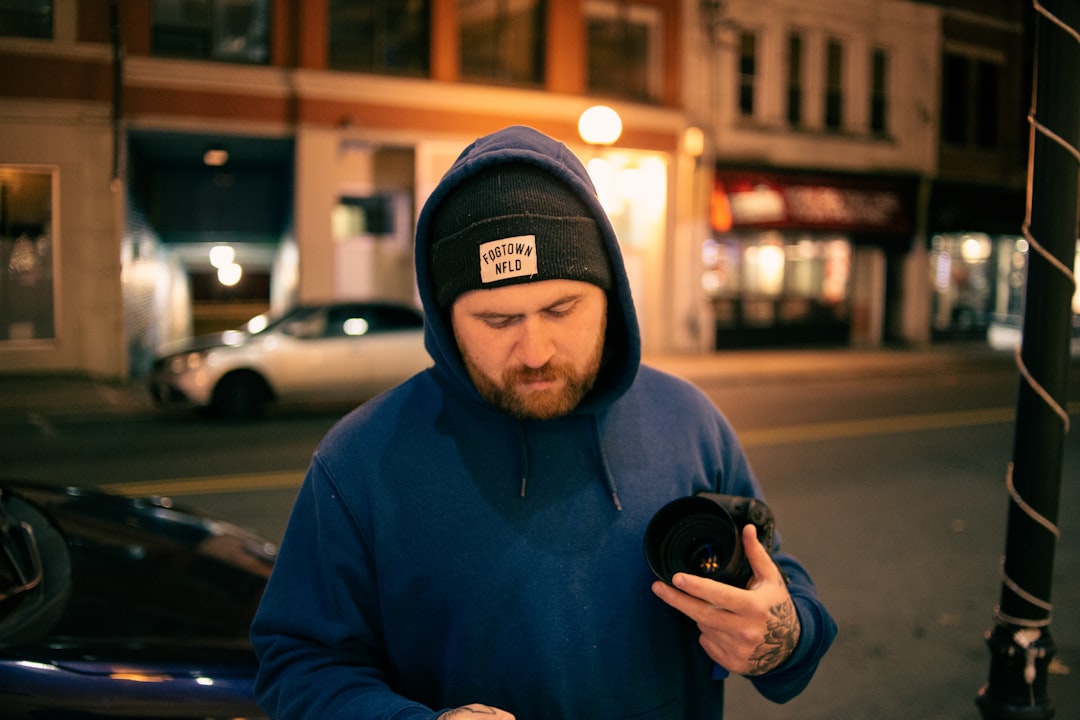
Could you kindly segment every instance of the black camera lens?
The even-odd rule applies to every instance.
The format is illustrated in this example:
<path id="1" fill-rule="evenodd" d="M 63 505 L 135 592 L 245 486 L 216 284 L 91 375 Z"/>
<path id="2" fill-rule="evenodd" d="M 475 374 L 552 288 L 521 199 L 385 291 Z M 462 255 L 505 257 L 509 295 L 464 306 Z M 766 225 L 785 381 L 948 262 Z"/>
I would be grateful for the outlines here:
<path id="1" fill-rule="evenodd" d="M 669 583 L 676 573 L 684 572 L 735 585 L 743 556 L 738 524 L 727 510 L 718 503 L 700 496 L 693 496 L 676 500 L 666 505 L 656 513 L 646 530 L 644 544 L 646 560 L 650 568 L 659 579 Z"/>

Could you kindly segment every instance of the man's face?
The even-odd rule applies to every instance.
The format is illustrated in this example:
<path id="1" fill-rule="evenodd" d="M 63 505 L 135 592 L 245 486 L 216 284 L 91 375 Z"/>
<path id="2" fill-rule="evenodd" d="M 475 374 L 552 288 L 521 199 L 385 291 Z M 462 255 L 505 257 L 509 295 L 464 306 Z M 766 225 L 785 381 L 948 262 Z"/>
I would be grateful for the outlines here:
<path id="1" fill-rule="evenodd" d="M 460 296 L 452 305 L 452 323 L 458 346 L 469 374 L 481 395 L 494 405 L 512 416 L 525 419 L 549 419 L 563 415 L 574 409 L 591 388 L 599 370 L 605 337 L 607 300 L 604 290 L 590 283 L 571 280 L 547 280 L 492 289 L 470 291 Z"/>

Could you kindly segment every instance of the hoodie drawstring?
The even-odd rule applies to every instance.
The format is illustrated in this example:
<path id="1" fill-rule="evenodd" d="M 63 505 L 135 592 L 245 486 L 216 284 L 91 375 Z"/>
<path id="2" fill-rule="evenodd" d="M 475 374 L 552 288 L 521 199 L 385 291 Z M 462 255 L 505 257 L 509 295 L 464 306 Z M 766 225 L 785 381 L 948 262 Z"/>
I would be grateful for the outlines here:
<path id="1" fill-rule="evenodd" d="M 603 480 L 615 507 L 618 512 L 623 510 L 614 477 L 610 467 L 601 436 L 600 419 L 594 413 L 591 425 Z M 529 447 L 527 434 L 524 424 L 519 423 L 517 427 L 521 462 L 520 463 L 520 497 L 525 498 L 527 494 L 527 487 L 531 466 Z"/>
<path id="2" fill-rule="evenodd" d="M 604 477 L 605 483 L 617 511 L 622 511 L 622 507 L 618 494 L 615 480 L 610 468 L 608 460 L 601 437 L 600 419 L 597 414 L 592 414 L 593 421 L 592 425 L 594 434 L 595 442 L 600 460 L 601 470 Z"/>
<path id="3" fill-rule="evenodd" d="M 531 469 L 530 465 L 529 446 L 525 428 L 520 422 L 517 426 L 521 459 L 520 497 L 526 498 L 528 477 Z"/>

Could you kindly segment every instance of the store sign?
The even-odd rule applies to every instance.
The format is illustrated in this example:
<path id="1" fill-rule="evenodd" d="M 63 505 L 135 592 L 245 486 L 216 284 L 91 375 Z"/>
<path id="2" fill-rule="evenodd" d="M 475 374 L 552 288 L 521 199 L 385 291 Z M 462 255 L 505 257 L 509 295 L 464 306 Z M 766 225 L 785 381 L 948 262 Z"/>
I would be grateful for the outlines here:
<path id="1" fill-rule="evenodd" d="M 785 178 L 775 175 L 727 174 L 718 172 L 712 200 L 712 222 L 715 229 L 722 232 L 740 228 L 798 228 L 816 230 L 908 234 L 913 230 L 903 188 L 867 180 L 866 184 L 856 184 L 848 178 L 832 179 Z"/>

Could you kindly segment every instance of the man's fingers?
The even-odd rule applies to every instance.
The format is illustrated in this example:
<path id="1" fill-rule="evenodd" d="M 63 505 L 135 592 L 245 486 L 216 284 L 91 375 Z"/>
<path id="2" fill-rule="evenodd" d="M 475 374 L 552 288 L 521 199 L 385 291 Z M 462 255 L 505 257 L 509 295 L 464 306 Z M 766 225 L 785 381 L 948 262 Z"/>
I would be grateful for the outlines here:
<path id="1" fill-rule="evenodd" d="M 763 583 L 780 581 L 780 572 L 768 551 L 758 540 L 756 528 L 753 524 L 748 524 L 743 528 L 742 536 L 744 551 L 754 576 L 750 587 Z"/>
<path id="2" fill-rule="evenodd" d="M 706 621 L 710 614 L 718 610 L 737 611 L 746 606 L 745 591 L 713 580 L 686 573 L 677 573 L 672 580 L 673 587 L 660 582 L 654 583 L 654 593 L 668 604 L 697 622 Z"/>

